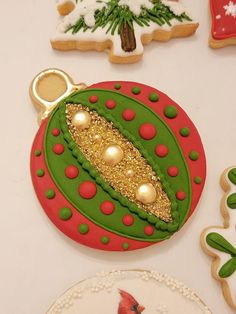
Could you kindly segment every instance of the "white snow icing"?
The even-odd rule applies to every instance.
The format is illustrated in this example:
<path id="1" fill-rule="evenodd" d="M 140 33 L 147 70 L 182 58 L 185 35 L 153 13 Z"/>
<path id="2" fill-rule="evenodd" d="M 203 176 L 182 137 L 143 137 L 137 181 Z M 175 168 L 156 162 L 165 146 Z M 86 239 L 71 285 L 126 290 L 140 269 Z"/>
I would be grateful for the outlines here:
<path id="1" fill-rule="evenodd" d="M 236 3 L 232 2 L 234 1 L 229 1 L 228 5 L 225 5 L 224 8 L 226 12 L 225 11 L 225 15 L 230 16 L 230 15 L 234 17 L 235 19 L 236 17 Z"/>
<path id="2" fill-rule="evenodd" d="M 149 0 L 120 0 L 119 3 L 120 6 L 124 5 L 125 6 L 129 7 L 130 11 L 131 11 L 135 14 L 133 15 L 139 16 L 141 14 L 142 8 L 151 9 L 153 8 L 154 4 Z"/>
<path id="3" fill-rule="evenodd" d="M 179 3 L 174 1 L 166 0 L 162 0 L 161 2 L 165 5 L 169 7 L 172 12 L 176 15 L 180 15 L 184 13 L 187 13 L 187 8 L 183 5 L 182 5 Z"/>
<path id="4" fill-rule="evenodd" d="M 97 10 L 101 10 L 105 7 L 106 7 L 109 0 L 83 0 L 85 1 L 78 2 L 75 9 L 68 15 L 63 19 L 63 21 L 60 26 L 60 31 L 63 32 L 71 25 L 75 23 L 82 17 L 84 17 L 85 24 L 89 27 L 93 27 L 95 24 L 95 19 L 94 15 Z"/>

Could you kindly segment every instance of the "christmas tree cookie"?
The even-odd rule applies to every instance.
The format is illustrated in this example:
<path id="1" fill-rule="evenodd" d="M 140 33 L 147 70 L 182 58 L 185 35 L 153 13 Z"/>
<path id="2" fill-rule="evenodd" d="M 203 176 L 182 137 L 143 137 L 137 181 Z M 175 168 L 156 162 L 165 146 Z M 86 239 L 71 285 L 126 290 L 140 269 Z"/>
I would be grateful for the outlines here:
<path id="1" fill-rule="evenodd" d="M 142 47 L 154 40 L 163 42 L 176 37 L 184 37 L 192 35 L 198 27 L 198 23 L 195 23 L 185 7 L 177 1 L 165 0 L 84 0 L 77 1 L 72 0 L 60 0 L 57 4 L 59 13 L 64 16 L 58 25 L 56 33 L 51 39 L 52 47 L 59 50 L 69 50 L 78 49 L 84 51 L 89 50 L 108 51 L 110 61 L 116 63 L 131 63 L 136 62 L 142 58 L 144 48 Z"/>
<path id="2" fill-rule="evenodd" d="M 212 27 L 211 34 L 209 40 L 209 45 L 213 48 L 221 48 L 230 45 L 236 45 L 236 0 L 210 0 L 210 5 L 212 20 Z"/>
<path id="3" fill-rule="evenodd" d="M 207 254 L 213 257 L 212 268 L 212 274 L 216 280 L 217 280 L 221 283 L 224 296 L 229 305 L 235 309 L 236 309 L 236 165 L 225 170 L 221 178 L 221 183 L 222 187 L 225 192 L 221 202 L 221 210 L 224 220 L 224 226 L 213 226 L 204 230 L 201 236 L 201 243 L 204 250 Z"/>
<path id="4" fill-rule="evenodd" d="M 159 90 L 139 83 L 131 82 L 106 82 L 98 83 L 86 88 L 84 84 L 74 85 L 64 72 L 52 69 L 41 73 L 34 79 L 31 88 L 31 98 L 40 111 L 41 124 L 33 144 L 31 156 L 31 174 L 36 193 L 47 215 L 60 230 L 76 241 L 88 246 L 105 250 L 132 250 L 148 246 L 169 238 L 182 227 L 194 210 L 199 200 L 205 182 L 205 155 L 199 135 L 194 125 L 181 107 Z"/>

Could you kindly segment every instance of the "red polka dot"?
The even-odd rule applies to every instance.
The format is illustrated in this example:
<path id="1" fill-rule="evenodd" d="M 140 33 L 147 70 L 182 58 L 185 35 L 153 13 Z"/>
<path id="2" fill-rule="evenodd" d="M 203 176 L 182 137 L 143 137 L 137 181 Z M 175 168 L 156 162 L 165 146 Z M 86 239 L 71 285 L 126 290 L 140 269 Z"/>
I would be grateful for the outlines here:
<path id="1" fill-rule="evenodd" d="M 72 179 L 76 178 L 78 176 L 79 172 L 78 168 L 76 166 L 72 165 L 68 166 L 65 170 L 65 174 L 67 178 Z"/>
<path id="2" fill-rule="evenodd" d="M 129 226 L 133 225 L 134 221 L 134 217 L 131 215 L 125 215 L 122 220 L 123 224 L 127 226 Z"/>
<path id="3" fill-rule="evenodd" d="M 96 184 L 90 181 L 84 181 L 84 182 L 80 184 L 79 189 L 79 193 L 82 198 L 89 199 L 93 198 L 96 194 L 97 190 Z"/>
<path id="4" fill-rule="evenodd" d="M 130 109 L 125 109 L 122 114 L 123 119 L 127 121 L 130 121 L 134 119 L 136 114 L 134 110 Z"/>
<path id="5" fill-rule="evenodd" d="M 112 109 L 116 107 L 116 102 L 114 100 L 110 99 L 111 100 L 107 100 L 106 105 L 106 106 L 108 109 Z"/>
<path id="6" fill-rule="evenodd" d="M 55 144 L 53 147 L 53 152 L 58 155 L 62 154 L 64 151 L 64 146 L 62 144 L 58 143 L 59 144 Z"/>
<path id="7" fill-rule="evenodd" d="M 144 233 L 149 236 L 151 236 L 154 232 L 154 227 L 149 225 L 144 228 Z"/>
<path id="8" fill-rule="evenodd" d="M 160 157 L 165 157 L 167 156 L 169 151 L 167 147 L 166 146 L 161 144 L 162 145 L 157 145 L 155 151 L 156 155 Z"/>
<path id="9" fill-rule="evenodd" d="M 105 201 L 101 204 L 100 209 L 101 210 L 103 214 L 108 215 L 112 214 L 113 213 L 115 209 L 115 205 L 110 201 Z"/>
<path id="10" fill-rule="evenodd" d="M 90 103 L 96 103 L 98 100 L 98 96 L 94 95 L 90 96 L 89 99 Z"/>
<path id="11" fill-rule="evenodd" d="M 177 167 L 173 166 L 170 166 L 167 171 L 169 176 L 174 177 L 176 177 L 177 176 L 179 171 Z"/>
<path id="12" fill-rule="evenodd" d="M 54 136 L 58 136 L 60 134 L 60 130 L 58 128 L 54 128 L 52 131 L 52 135 Z"/>
<path id="13" fill-rule="evenodd" d="M 144 123 L 144 125 L 143 123 L 139 129 L 139 133 L 142 138 L 146 140 L 150 140 L 154 138 L 156 136 L 157 132 L 156 127 L 152 124 L 148 123 Z"/>
<path id="14" fill-rule="evenodd" d="M 186 197 L 186 193 L 183 191 L 180 191 L 176 192 L 176 198 L 179 200 L 184 200 Z"/>

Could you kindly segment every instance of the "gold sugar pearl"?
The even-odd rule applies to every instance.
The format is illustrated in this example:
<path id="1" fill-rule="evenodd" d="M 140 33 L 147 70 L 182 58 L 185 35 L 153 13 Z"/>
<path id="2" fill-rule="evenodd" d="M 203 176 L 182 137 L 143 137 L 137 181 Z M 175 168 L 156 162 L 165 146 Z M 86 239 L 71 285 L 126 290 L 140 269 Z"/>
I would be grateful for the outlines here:
<path id="1" fill-rule="evenodd" d="M 80 110 L 74 114 L 72 118 L 72 124 L 79 130 L 88 129 L 90 125 L 91 121 L 91 117 L 89 113 L 87 111 L 83 110 Z"/>
<path id="2" fill-rule="evenodd" d="M 153 185 L 149 183 L 144 183 L 146 184 L 141 184 L 136 191 L 136 199 L 142 203 L 145 204 L 150 204 L 154 202 L 155 202 L 157 195 L 156 190 Z"/>
<path id="3" fill-rule="evenodd" d="M 113 166 L 117 165 L 123 158 L 124 154 L 123 151 L 119 145 L 109 145 L 104 151 L 102 157 L 106 164 Z"/>
<path id="4" fill-rule="evenodd" d="M 126 173 L 126 177 L 131 178 L 135 175 L 135 174 L 134 170 L 130 169 L 128 169 Z"/>

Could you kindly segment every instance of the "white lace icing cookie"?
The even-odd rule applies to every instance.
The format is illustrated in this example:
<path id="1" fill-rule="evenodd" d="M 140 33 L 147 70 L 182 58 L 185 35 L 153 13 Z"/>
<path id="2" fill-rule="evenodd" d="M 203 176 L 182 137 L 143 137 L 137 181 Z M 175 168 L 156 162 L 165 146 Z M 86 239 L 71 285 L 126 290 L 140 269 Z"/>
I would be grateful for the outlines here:
<path id="1" fill-rule="evenodd" d="M 58 25 L 56 33 L 51 40 L 52 47 L 59 50 L 72 50 L 76 49 L 84 51 L 89 50 L 108 51 L 110 61 L 116 63 L 131 63 L 136 62 L 142 58 L 144 46 L 153 40 L 160 41 L 168 41 L 170 38 L 191 36 L 196 30 L 199 24 L 194 22 L 184 6 L 176 1 L 166 0 L 66 0 L 57 0 L 57 7 L 60 15 L 64 16 Z"/>
<path id="2" fill-rule="evenodd" d="M 212 264 L 212 274 L 214 278 L 221 282 L 223 293 L 228 304 L 236 310 L 236 165 L 225 170 L 221 178 L 221 185 L 225 192 L 221 204 L 221 210 L 224 220 L 224 226 L 213 226 L 204 230 L 201 236 L 201 243 L 203 248 L 206 253 L 214 258 Z"/>
<path id="3" fill-rule="evenodd" d="M 165 274 L 162 274 L 156 271 L 129 270 L 127 271 L 121 271 L 103 272 L 92 278 L 80 282 L 64 293 L 48 310 L 47 314 L 86 314 L 90 313 L 109 314 L 188 314 L 210 314 L 212 313 L 200 298 L 189 288 L 179 281 Z"/>

